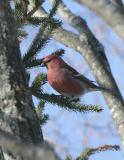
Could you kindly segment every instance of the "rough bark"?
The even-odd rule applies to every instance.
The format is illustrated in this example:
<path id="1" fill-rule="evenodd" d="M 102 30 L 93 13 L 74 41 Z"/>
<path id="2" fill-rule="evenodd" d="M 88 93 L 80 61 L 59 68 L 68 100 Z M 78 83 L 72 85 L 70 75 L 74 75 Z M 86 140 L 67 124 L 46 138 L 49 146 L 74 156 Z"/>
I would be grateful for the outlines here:
<path id="1" fill-rule="evenodd" d="M 28 144 L 21 140 L 21 141 L 16 138 L 10 134 L 9 134 L 4 131 L 1 131 L 0 129 L 0 145 L 4 147 L 5 148 L 6 148 L 13 153 L 20 155 L 23 157 L 27 160 L 59 160 L 61 159 L 57 156 L 58 155 L 54 153 L 54 149 L 49 143 L 45 142 L 42 143 L 42 145 L 36 145 Z M 2 160 L 1 158 L 0 160 Z"/>
<path id="2" fill-rule="evenodd" d="M 124 11 L 124 5 L 122 0 L 112 0 L 112 2 L 119 6 L 122 11 Z"/>
<path id="3" fill-rule="evenodd" d="M 27 142 L 38 144 L 42 142 L 43 139 L 41 130 L 37 116 L 34 109 L 31 96 L 27 94 L 28 93 L 22 91 L 22 89 L 27 87 L 26 80 L 25 71 L 22 64 L 20 54 L 18 41 L 16 37 L 16 26 L 13 18 L 12 15 L 8 0 L 0 0 L 0 128 L 5 131 L 6 131 L 23 140 Z M 19 159 L 19 157 L 11 154 L 3 149 L 1 151 L 1 159 L 4 158 L 2 159 L 8 160 Z"/>

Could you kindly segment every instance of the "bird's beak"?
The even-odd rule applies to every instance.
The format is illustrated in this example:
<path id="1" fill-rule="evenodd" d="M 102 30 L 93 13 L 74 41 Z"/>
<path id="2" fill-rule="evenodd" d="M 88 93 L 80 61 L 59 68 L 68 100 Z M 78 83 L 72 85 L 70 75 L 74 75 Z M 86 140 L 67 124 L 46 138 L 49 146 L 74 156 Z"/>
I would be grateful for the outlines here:
<path id="1" fill-rule="evenodd" d="M 41 67 L 46 67 L 46 65 L 44 61 L 43 62 L 44 58 L 42 58 L 41 61 Z"/>

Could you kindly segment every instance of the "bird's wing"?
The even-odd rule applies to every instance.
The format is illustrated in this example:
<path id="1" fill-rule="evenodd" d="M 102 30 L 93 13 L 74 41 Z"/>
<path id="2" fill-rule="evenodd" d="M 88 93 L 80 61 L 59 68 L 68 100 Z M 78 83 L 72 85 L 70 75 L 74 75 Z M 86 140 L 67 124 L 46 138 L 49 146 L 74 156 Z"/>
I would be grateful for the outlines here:
<path id="1" fill-rule="evenodd" d="M 67 64 L 66 63 L 66 67 L 71 73 L 73 78 L 80 80 L 87 84 L 91 84 L 96 85 L 92 83 L 95 81 L 92 81 L 87 78 L 78 72 L 73 68 Z"/>

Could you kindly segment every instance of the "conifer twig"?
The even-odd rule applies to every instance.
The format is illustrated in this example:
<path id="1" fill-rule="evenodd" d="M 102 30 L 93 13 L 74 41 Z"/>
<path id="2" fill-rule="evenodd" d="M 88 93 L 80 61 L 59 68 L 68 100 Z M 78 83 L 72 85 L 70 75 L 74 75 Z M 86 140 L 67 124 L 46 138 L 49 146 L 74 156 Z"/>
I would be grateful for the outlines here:
<path id="1" fill-rule="evenodd" d="M 103 109 L 101 107 L 94 105 L 92 105 L 88 104 L 90 105 L 76 103 L 70 100 L 69 98 L 60 96 L 60 95 L 49 94 L 47 93 L 30 91 L 32 95 L 36 96 L 38 99 L 42 99 L 43 100 L 47 103 L 55 104 L 56 105 L 60 106 L 60 107 L 71 111 L 83 113 L 81 112 L 101 112 Z"/>
<path id="2" fill-rule="evenodd" d="M 102 152 L 110 150 L 111 151 L 116 151 L 120 150 L 120 146 L 116 145 L 102 145 L 104 146 L 100 146 L 96 148 L 88 148 L 82 153 L 81 154 L 78 158 L 75 159 L 78 160 L 88 160 L 90 156 L 96 153 Z"/>

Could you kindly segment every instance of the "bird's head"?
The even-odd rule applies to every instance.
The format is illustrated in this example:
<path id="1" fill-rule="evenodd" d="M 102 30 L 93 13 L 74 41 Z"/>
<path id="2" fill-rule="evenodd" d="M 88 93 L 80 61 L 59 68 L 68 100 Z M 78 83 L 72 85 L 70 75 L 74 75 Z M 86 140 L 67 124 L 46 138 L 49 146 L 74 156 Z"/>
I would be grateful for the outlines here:
<path id="1" fill-rule="evenodd" d="M 42 66 L 46 66 L 48 68 L 56 66 L 56 65 L 61 63 L 62 61 L 62 59 L 56 55 L 55 54 L 51 54 L 47 56 L 42 59 Z"/>

